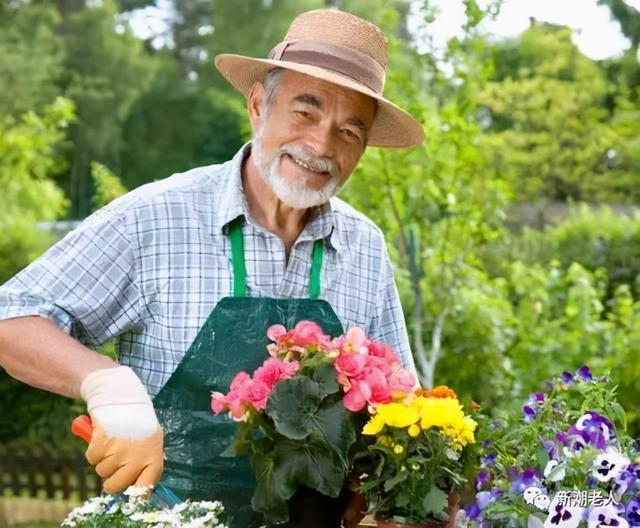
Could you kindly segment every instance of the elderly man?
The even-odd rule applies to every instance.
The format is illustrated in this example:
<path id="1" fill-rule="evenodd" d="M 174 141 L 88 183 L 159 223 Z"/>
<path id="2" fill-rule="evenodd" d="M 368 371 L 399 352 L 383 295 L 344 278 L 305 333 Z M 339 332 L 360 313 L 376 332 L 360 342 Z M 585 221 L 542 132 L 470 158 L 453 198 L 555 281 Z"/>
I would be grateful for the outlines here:
<path id="1" fill-rule="evenodd" d="M 266 328 L 275 322 L 290 327 L 303 318 L 313 320 L 334 336 L 355 325 L 396 348 L 405 366 L 413 368 L 404 321 L 382 233 L 370 220 L 334 196 L 347 180 L 367 147 L 409 147 L 424 140 L 420 123 L 382 97 L 386 51 L 385 37 L 375 25 L 341 11 L 317 10 L 297 16 L 284 39 L 265 60 L 225 54 L 216 57 L 216 67 L 231 84 L 246 95 L 254 139 L 227 163 L 199 168 L 139 188 L 92 215 L 44 255 L 0 288 L 0 362 L 9 374 L 33 386 L 86 401 L 95 431 L 86 455 L 111 493 L 132 484 L 149 485 L 160 479 L 184 498 L 221 499 L 240 527 L 257 526 L 261 520 L 249 509 L 253 482 L 246 462 L 218 456 L 234 432 L 232 423 L 209 412 L 209 391 L 225 391 L 237 370 L 252 370 L 263 360 Z M 346 497 L 324 503 L 312 493 L 300 495 L 300 512 L 292 512 L 291 526 L 339 526 Z M 119 364 L 89 348 L 115 337 Z"/>

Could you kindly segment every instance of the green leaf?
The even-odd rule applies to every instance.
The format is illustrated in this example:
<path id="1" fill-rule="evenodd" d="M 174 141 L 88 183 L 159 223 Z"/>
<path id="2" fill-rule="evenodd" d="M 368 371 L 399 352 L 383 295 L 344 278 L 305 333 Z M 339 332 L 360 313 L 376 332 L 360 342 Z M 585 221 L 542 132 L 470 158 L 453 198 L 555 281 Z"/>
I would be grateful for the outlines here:
<path id="1" fill-rule="evenodd" d="M 251 503 L 254 510 L 262 512 L 271 520 L 275 522 L 288 520 L 288 512 L 287 501 L 293 494 L 296 488 L 291 485 L 291 482 L 285 482 L 279 479 L 277 473 L 278 466 L 280 462 L 280 454 L 275 451 L 261 456 L 252 457 L 251 462 L 255 476 L 257 485 Z"/>
<path id="2" fill-rule="evenodd" d="M 330 497 L 337 497 L 343 485 L 346 469 L 337 453 L 325 442 L 317 436 L 311 436 L 307 442 L 284 441 L 277 445 L 269 455 L 252 457 L 257 486 L 252 501 L 252 506 L 255 510 L 263 512 L 270 521 L 278 522 L 287 520 L 288 514 L 286 503 L 301 484 Z"/>
<path id="3" fill-rule="evenodd" d="M 431 515 L 438 516 L 442 514 L 448 505 L 448 497 L 446 493 L 434 486 L 432 487 L 423 500 L 423 507 L 427 515 Z"/>
<path id="4" fill-rule="evenodd" d="M 385 492 L 392 490 L 395 486 L 401 483 L 407 479 L 409 475 L 409 471 L 399 471 L 396 475 L 389 479 L 384 483 L 384 488 Z"/>
<path id="5" fill-rule="evenodd" d="M 319 384 L 320 392 L 321 397 L 336 393 L 341 389 L 337 381 L 335 367 L 331 364 L 323 364 L 314 369 L 311 378 Z"/>
<path id="6" fill-rule="evenodd" d="M 314 432 L 318 432 L 338 454 L 343 462 L 346 463 L 348 452 L 356 437 L 355 431 L 349 419 L 349 415 L 341 400 L 340 395 L 329 396 L 323 400 L 322 395 L 324 391 L 320 384 L 305 376 L 299 376 L 279 383 L 269 397 L 266 413 L 273 420 L 277 431 L 289 439 L 300 440 L 307 438 Z"/>

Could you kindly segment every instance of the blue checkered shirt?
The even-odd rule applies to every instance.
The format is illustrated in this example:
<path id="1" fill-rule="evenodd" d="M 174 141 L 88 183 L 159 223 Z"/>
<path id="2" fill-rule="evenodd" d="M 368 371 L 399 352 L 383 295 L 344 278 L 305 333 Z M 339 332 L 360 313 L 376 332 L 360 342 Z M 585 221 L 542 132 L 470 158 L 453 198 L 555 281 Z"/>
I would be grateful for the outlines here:
<path id="1" fill-rule="evenodd" d="M 0 319 L 35 315 L 49 318 L 59 327 L 91 348 L 115 337 L 119 363 L 133 367 L 153 396 L 160 390 L 182 358 L 219 299 L 233 295 L 231 249 L 225 227 L 241 214 L 248 218 L 244 230 L 247 277 L 247 295 L 257 297 L 308 298 L 312 242 L 323 238 L 325 247 L 320 296 L 331 304 L 345 329 L 356 325 L 366 330 L 369 337 L 385 341 L 395 348 L 405 366 L 414 369 L 402 312 L 383 235 L 374 223 L 338 198 L 317 209 L 291 250 L 287 264 L 283 241 L 251 220 L 241 182 L 241 164 L 251 145 L 246 144 L 230 162 L 193 169 L 138 188 L 91 215 L 82 224 L 0 288 Z"/>

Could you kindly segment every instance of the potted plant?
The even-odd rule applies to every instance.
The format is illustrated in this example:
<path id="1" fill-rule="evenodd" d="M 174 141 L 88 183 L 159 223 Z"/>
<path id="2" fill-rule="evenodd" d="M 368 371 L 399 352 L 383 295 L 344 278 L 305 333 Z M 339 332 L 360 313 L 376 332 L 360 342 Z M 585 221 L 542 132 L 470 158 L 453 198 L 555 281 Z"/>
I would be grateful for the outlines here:
<path id="1" fill-rule="evenodd" d="M 466 481 L 463 475 L 465 464 L 469 457 L 467 446 L 474 442 L 475 421 L 465 413 L 454 391 L 443 385 L 432 390 L 418 389 L 400 401 L 369 407 L 370 418 L 362 430 L 362 434 L 371 438 L 367 446 L 356 455 L 357 467 L 364 471 L 360 476 L 360 490 L 366 498 L 370 513 L 374 514 L 379 527 L 390 528 L 394 527 L 419 528 L 453 527 L 458 507 L 459 491 Z"/>

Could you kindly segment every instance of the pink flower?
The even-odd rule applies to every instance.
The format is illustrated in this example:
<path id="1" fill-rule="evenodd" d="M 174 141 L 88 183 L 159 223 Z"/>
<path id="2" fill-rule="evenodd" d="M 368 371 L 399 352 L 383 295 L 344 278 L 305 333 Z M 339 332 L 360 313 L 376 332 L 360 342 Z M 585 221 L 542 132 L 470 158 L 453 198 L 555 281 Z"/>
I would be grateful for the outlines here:
<path id="1" fill-rule="evenodd" d="M 347 331 L 342 348 L 344 353 L 355 352 L 365 352 L 360 349 L 367 346 L 367 340 L 363 330 L 357 327 L 352 327 Z"/>
<path id="2" fill-rule="evenodd" d="M 276 383 L 284 379 L 288 379 L 294 376 L 299 369 L 300 365 L 298 361 L 285 362 L 276 358 L 268 358 L 254 373 L 253 379 L 265 383 L 268 388 L 272 389 Z"/>
<path id="3" fill-rule="evenodd" d="M 368 346 L 369 354 L 383 360 L 387 363 L 391 365 L 400 363 L 399 359 L 392 347 L 385 343 L 381 342 L 373 341 L 369 341 Z"/>
<path id="4" fill-rule="evenodd" d="M 364 407 L 371 396 L 371 388 L 364 382 L 356 381 L 346 393 L 343 399 L 344 407 L 353 412 L 358 412 Z"/>
<path id="5" fill-rule="evenodd" d="M 245 400 L 241 399 L 237 391 L 233 390 L 228 393 L 227 398 L 227 404 L 231 415 L 235 420 L 240 420 L 246 415 Z"/>
<path id="6" fill-rule="evenodd" d="M 241 371 L 236 374 L 231 382 L 230 387 L 230 391 L 236 390 L 250 382 L 251 378 L 249 374 L 243 371 Z"/>
<path id="7" fill-rule="evenodd" d="M 351 352 L 353 353 L 346 353 L 341 355 L 335 360 L 334 365 L 337 372 L 351 378 L 361 375 L 365 369 L 368 363 L 367 356 L 357 353 Z"/>
<path id="8" fill-rule="evenodd" d="M 271 388 L 265 383 L 259 380 L 253 380 L 252 384 L 251 384 L 248 396 L 248 400 L 254 408 L 261 411 L 265 409 L 266 407 L 267 400 L 271 392 Z"/>
<path id="9" fill-rule="evenodd" d="M 267 333 L 267 337 L 271 340 L 275 342 L 282 338 L 286 333 L 286 329 L 283 325 L 277 324 L 268 328 Z"/>
<path id="10" fill-rule="evenodd" d="M 389 388 L 392 393 L 396 392 L 411 393 L 416 384 L 416 380 L 415 376 L 412 372 L 397 365 L 396 365 L 388 379 Z"/>
<path id="11" fill-rule="evenodd" d="M 368 386 L 371 394 L 368 400 L 369 403 L 376 404 L 389 403 L 391 400 L 391 392 L 385 374 L 380 369 L 372 368 L 370 372 L 367 374 L 362 382 Z"/>
<path id="12" fill-rule="evenodd" d="M 224 411 L 227 405 L 226 396 L 219 392 L 212 392 L 211 395 L 212 396 L 211 403 L 211 409 L 215 414 L 219 414 Z"/>
<path id="13" fill-rule="evenodd" d="M 301 346 L 312 345 L 320 345 L 328 342 L 328 337 L 323 332 L 321 327 L 313 321 L 300 321 L 290 333 L 294 344 Z"/>

